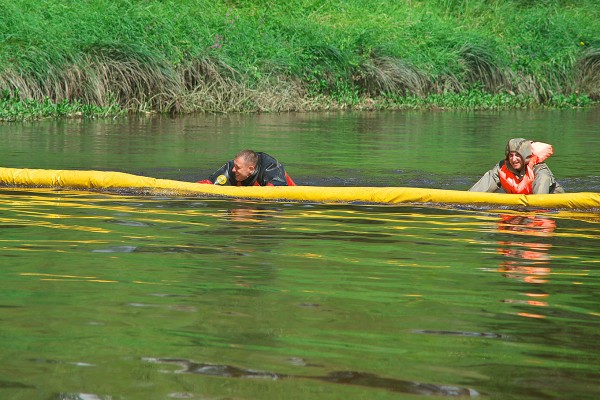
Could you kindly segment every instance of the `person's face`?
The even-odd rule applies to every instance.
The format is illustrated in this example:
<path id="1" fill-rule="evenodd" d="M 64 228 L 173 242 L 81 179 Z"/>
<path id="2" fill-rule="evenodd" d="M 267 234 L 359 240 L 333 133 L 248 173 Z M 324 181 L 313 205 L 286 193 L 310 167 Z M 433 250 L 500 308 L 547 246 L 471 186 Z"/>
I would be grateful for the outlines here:
<path id="1" fill-rule="evenodd" d="M 232 170 L 235 176 L 236 181 L 240 182 L 243 181 L 253 174 L 255 169 L 255 166 L 248 163 L 242 158 L 235 158 L 234 161 L 234 166 Z"/>
<path id="2" fill-rule="evenodd" d="M 514 152 L 510 152 L 508 158 L 509 162 L 513 169 L 517 170 L 515 171 L 519 171 L 522 169 L 523 165 L 523 160 L 520 155 L 516 152 L 512 151 Z"/>

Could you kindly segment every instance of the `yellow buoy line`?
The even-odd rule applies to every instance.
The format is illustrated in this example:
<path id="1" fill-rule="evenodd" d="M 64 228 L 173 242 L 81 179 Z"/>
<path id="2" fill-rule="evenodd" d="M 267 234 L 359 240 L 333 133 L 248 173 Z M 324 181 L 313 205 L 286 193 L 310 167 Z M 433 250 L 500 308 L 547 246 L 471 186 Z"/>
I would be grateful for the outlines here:
<path id="1" fill-rule="evenodd" d="M 600 209 L 600 193 L 588 192 L 534 195 L 520 195 L 493 193 L 480 193 L 464 191 L 402 187 L 319 187 L 315 186 L 251 187 L 237 187 L 201 184 L 140 176 L 121 172 L 99 171 L 28 169 L 5 168 L 0 167 L 0 185 L 26 187 L 51 187 L 56 188 L 109 190 L 126 189 L 138 189 L 158 193 L 169 193 L 175 195 L 187 195 L 194 194 L 245 199 L 273 200 L 280 201 L 362 203 L 395 204 L 406 203 L 435 203 L 467 205 L 494 205 L 528 207 L 581 209 Z"/>

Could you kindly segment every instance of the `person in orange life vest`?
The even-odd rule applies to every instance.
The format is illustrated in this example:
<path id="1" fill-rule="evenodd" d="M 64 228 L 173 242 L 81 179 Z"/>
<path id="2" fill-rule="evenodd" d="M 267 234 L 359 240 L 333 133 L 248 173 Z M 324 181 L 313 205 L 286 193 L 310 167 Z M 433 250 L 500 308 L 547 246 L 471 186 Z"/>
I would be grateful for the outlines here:
<path id="1" fill-rule="evenodd" d="M 268 154 L 251 150 L 242 150 L 238 154 L 210 176 L 209 179 L 199 181 L 198 183 L 207 184 L 239 186 L 295 186 L 295 184 L 286 172 L 283 165 L 274 158 Z"/>
<path id="2" fill-rule="evenodd" d="M 505 159 L 501 161 L 485 174 L 468 190 L 475 192 L 496 192 L 503 189 L 506 193 L 519 194 L 535 194 L 564 193 L 564 189 L 556 180 L 544 160 L 553 154 L 553 149 L 551 145 L 539 142 L 534 142 L 521 138 L 509 139 L 506 148 Z"/>

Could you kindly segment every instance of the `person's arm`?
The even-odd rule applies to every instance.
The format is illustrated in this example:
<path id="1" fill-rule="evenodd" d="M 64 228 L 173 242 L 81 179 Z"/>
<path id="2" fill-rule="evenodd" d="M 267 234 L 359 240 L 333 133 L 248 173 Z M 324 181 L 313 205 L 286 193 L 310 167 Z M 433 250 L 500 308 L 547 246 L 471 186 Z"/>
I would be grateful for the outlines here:
<path id="1" fill-rule="evenodd" d="M 534 180 L 532 186 L 532 194 L 546 194 L 550 193 L 556 184 L 554 177 L 552 173 L 545 163 L 539 163 L 534 168 Z"/>
<path id="2" fill-rule="evenodd" d="M 216 171 L 207 179 L 199 181 L 196 183 L 205 184 L 215 184 L 224 185 L 231 184 L 229 176 L 230 165 L 231 161 L 224 165 Z M 226 178 L 223 182 L 223 178 L 218 178 L 223 175 Z"/>
<path id="3" fill-rule="evenodd" d="M 495 192 L 499 190 L 501 186 L 499 177 L 498 172 L 501 164 L 496 164 L 492 169 L 488 171 L 481 177 L 479 181 L 472 186 L 468 191 L 475 192 Z"/>
<path id="4" fill-rule="evenodd" d="M 288 182 L 286 178 L 286 173 L 284 167 L 278 162 L 270 164 L 265 168 L 261 178 L 262 182 L 258 182 L 264 186 L 288 186 Z"/>

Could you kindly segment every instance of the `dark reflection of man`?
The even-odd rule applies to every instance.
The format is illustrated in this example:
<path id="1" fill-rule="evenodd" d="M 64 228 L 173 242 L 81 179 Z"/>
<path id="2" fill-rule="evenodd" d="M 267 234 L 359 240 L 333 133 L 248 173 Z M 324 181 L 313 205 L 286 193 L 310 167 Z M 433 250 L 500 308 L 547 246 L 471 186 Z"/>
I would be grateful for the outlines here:
<path id="1" fill-rule="evenodd" d="M 258 205 L 250 202 L 235 199 L 231 201 L 232 207 L 227 210 L 226 214 L 227 218 L 231 221 L 255 223 L 263 223 L 273 218 L 274 215 L 280 211 L 280 210 Z"/>
<path id="2" fill-rule="evenodd" d="M 517 214 L 503 214 L 498 222 L 498 230 L 502 233 L 510 235 L 507 240 L 498 242 L 499 246 L 497 252 L 507 258 L 500 265 L 499 270 L 505 277 L 519 280 L 529 284 L 540 285 L 546 283 L 551 272 L 550 263 L 550 251 L 553 245 L 546 239 L 552 237 L 556 227 L 556 222 L 551 218 L 544 216 Z M 546 298 L 549 294 L 542 292 L 538 286 L 535 290 L 528 290 L 525 294 L 529 299 L 525 301 L 506 300 L 506 302 L 519 302 L 535 306 L 547 306 Z M 544 317 L 536 314 L 529 314 L 523 316 L 538 317 Z"/>
<path id="3" fill-rule="evenodd" d="M 227 209 L 227 214 L 232 221 L 247 222 L 260 222 L 263 220 L 261 217 L 261 213 L 257 210 L 250 208 L 233 208 L 228 210 Z M 264 213 L 262 217 L 264 218 Z"/>
<path id="4" fill-rule="evenodd" d="M 281 242 L 285 240 L 284 233 L 280 230 L 278 220 L 276 216 L 282 213 L 281 208 L 244 200 L 231 199 L 228 208 L 221 211 L 220 218 L 224 221 L 213 234 L 218 235 L 222 234 L 231 237 L 225 249 L 238 260 L 225 268 L 234 274 L 236 287 L 254 288 L 256 283 L 264 283 L 273 279 L 277 269 L 270 265 L 269 256 L 265 254 L 264 261 L 258 266 L 253 263 L 253 259 L 246 258 L 252 254 L 269 253 L 273 250 L 281 247 Z"/>

